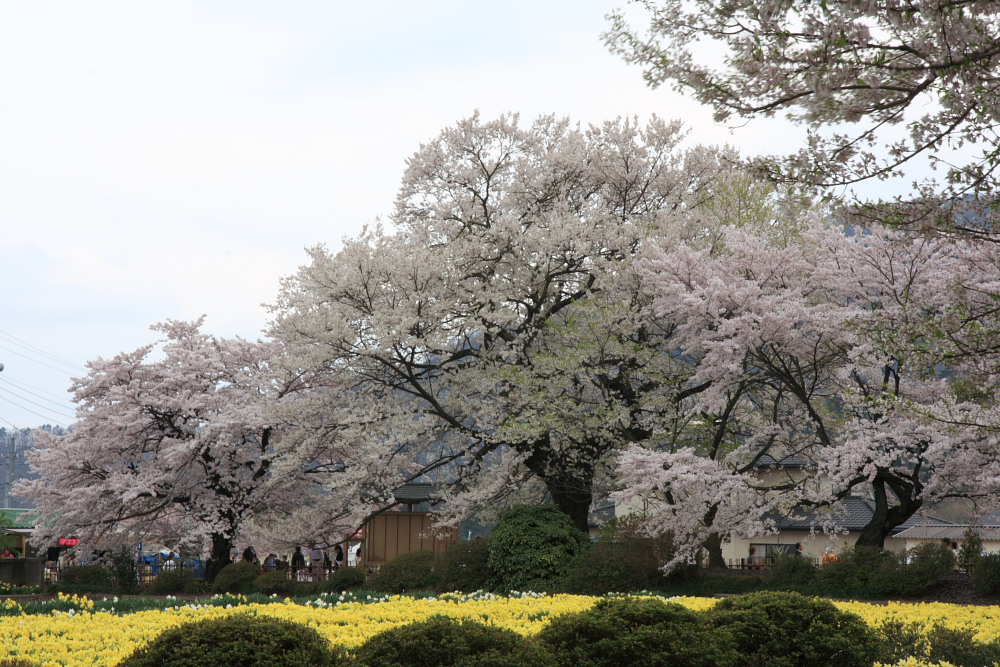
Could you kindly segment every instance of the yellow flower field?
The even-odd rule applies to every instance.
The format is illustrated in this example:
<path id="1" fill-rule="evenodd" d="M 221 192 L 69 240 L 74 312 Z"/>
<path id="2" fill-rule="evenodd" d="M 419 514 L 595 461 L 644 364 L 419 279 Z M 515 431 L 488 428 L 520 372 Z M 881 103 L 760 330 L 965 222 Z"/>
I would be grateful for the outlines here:
<path id="1" fill-rule="evenodd" d="M 72 598 L 72 609 L 44 615 L 25 614 L 0 618 L 0 657 L 23 657 L 45 667 L 67 666 L 76 667 L 112 666 L 165 629 L 191 620 L 240 613 L 266 615 L 304 623 L 315 628 L 335 644 L 353 648 L 384 629 L 439 614 L 482 621 L 530 635 L 538 631 L 550 617 L 589 608 L 598 598 L 565 595 L 545 596 L 465 598 L 458 595 L 447 595 L 434 599 L 416 599 L 401 597 L 371 603 L 351 602 L 333 605 L 318 599 L 307 606 L 286 600 L 265 604 L 240 604 L 228 606 L 179 605 L 170 609 L 122 614 L 94 610 L 94 604 L 85 598 Z M 845 602 L 836 606 L 861 615 L 869 624 L 876 625 L 890 619 L 931 624 L 940 622 L 951 627 L 971 627 L 976 629 L 978 639 L 985 641 L 1000 637 L 1000 607 L 966 607 L 944 604 L 873 604 Z M 677 598 L 677 602 L 697 611 L 713 606 L 714 600 L 704 598 Z M 911 660 L 899 663 L 896 667 L 931 667 L 926 663 Z M 4 605 L 13 611 L 12 602 Z"/>

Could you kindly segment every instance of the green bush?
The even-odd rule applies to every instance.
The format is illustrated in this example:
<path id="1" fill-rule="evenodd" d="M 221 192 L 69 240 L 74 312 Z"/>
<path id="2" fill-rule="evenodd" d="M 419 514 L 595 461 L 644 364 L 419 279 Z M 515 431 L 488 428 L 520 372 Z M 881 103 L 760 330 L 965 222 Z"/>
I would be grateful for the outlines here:
<path id="1" fill-rule="evenodd" d="M 293 593 L 295 582 L 289 579 L 287 570 L 274 570 L 259 575 L 254 579 L 251 589 L 255 592 L 267 595 L 272 595 L 287 596 Z"/>
<path id="2" fill-rule="evenodd" d="M 68 566 L 60 572 L 58 582 L 50 587 L 50 592 L 61 592 L 71 594 L 78 594 L 102 592 L 116 592 L 117 590 L 113 582 L 111 572 L 106 568 L 97 564 Z"/>
<path id="3" fill-rule="evenodd" d="M 795 589 L 807 589 L 813 585 L 817 577 L 817 568 L 810 559 L 794 554 L 782 554 L 775 558 L 770 571 L 765 577 L 767 588 L 784 590 Z"/>
<path id="4" fill-rule="evenodd" d="M 852 549 L 845 549 L 839 556 L 839 560 L 819 568 L 817 575 L 817 585 L 825 595 L 844 597 L 878 598 L 884 597 L 886 586 L 894 588 L 895 573 L 899 567 L 899 563 L 895 556 L 889 552 L 878 548 L 860 547 Z"/>
<path id="5" fill-rule="evenodd" d="M 71 584 L 80 584 L 111 585 L 111 572 L 106 568 L 97 564 L 88 564 L 86 565 L 76 565 L 67 567 L 59 573 L 59 580 L 64 583 Z"/>
<path id="6" fill-rule="evenodd" d="M 201 585 L 189 569 L 173 569 L 161 570 L 156 578 L 151 581 L 147 589 L 150 594 L 157 595 L 186 594 L 194 594 L 200 592 Z"/>
<path id="7" fill-rule="evenodd" d="M 588 548 L 589 538 L 575 527 L 569 517 L 553 505 L 517 506 L 502 513 L 490 538 L 488 564 L 496 577 L 496 588 L 504 592 L 512 590 L 531 590 L 542 591 L 558 587 L 562 578 L 569 572 L 578 556 Z"/>
<path id="8" fill-rule="evenodd" d="M 907 587 L 911 594 L 918 594 L 939 584 L 943 576 L 955 570 L 955 556 L 950 548 L 938 543 L 924 543 L 906 552 L 906 569 L 908 576 Z"/>
<path id="9" fill-rule="evenodd" d="M 434 575 L 433 568 L 435 560 L 435 554 L 430 551 L 413 551 L 401 555 L 389 562 L 382 565 L 379 570 L 367 578 L 366 588 L 375 591 L 397 594 L 407 592 L 432 589 L 434 585 Z"/>
<path id="10" fill-rule="evenodd" d="M 925 659 L 931 663 L 949 663 L 958 667 L 981 667 L 985 665 L 993 665 L 1000 662 L 1000 646 L 997 642 L 983 643 L 975 640 L 975 631 L 970 628 L 949 628 L 941 624 L 935 624 L 926 634 L 928 649 Z"/>
<path id="11" fill-rule="evenodd" d="M 108 569 L 111 577 L 111 582 L 115 589 L 124 594 L 135 594 L 138 589 L 138 574 L 136 564 L 136 558 L 131 549 L 125 547 L 121 547 L 109 555 L 106 560 Z"/>
<path id="12" fill-rule="evenodd" d="M 979 591 L 988 595 L 995 595 L 1000 593 L 1000 553 L 985 553 L 977 559 L 973 576 L 973 586 Z"/>
<path id="13" fill-rule="evenodd" d="M 212 586 L 212 593 L 244 593 L 251 592 L 254 582 L 261 573 L 260 566 L 255 564 L 243 561 L 238 561 L 227 565 L 218 572 Z"/>
<path id="14" fill-rule="evenodd" d="M 451 547 L 440 556 L 435 566 L 437 574 L 437 589 L 443 591 L 456 591 L 469 592 L 488 589 L 492 582 L 493 574 L 488 564 L 489 544 L 488 540 L 479 539 L 468 541 L 461 541 Z"/>
<path id="15" fill-rule="evenodd" d="M 727 632 L 732 635 L 742 656 L 741 665 L 752 667 L 870 667 L 878 654 L 878 637 L 859 616 L 838 610 L 830 601 L 804 596 L 795 592 L 762 591 L 722 600 L 707 613 L 711 623 L 721 632 Z"/>
<path id="16" fill-rule="evenodd" d="M 563 615 L 555 618 L 539 632 L 536 639 L 548 647 L 559 667 L 617 667 L 622 664 L 637 667 L 727 667 L 741 665 L 740 658 L 729 635 L 709 627 L 703 616 L 676 604 L 653 599 L 626 599 L 604 599 L 587 611 Z"/>
<path id="17" fill-rule="evenodd" d="M 913 658 L 935 664 L 942 662 L 946 662 L 957 667 L 980 667 L 1000 662 L 1000 644 L 995 642 L 983 643 L 974 639 L 975 631 L 969 628 L 953 629 L 937 623 L 927 630 L 920 623 L 906 623 L 892 619 L 876 627 L 880 646 L 879 662 L 886 664 L 896 664 L 908 658 Z"/>
<path id="18" fill-rule="evenodd" d="M 191 622 L 165 631 L 149 644 L 139 649 L 120 663 L 118 667 L 216 667 L 220 665 L 231 667 L 325 667 L 335 665 L 336 657 L 328 642 L 316 630 L 305 625 L 281 619 L 240 613 L 225 617 Z"/>
<path id="19" fill-rule="evenodd" d="M 635 552 L 632 545 L 599 543 L 579 556 L 575 559 L 560 588 L 564 592 L 585 595 L 603 595 L 609 593 L 627 593 L 658 588 L 663 585 L 665 578 L 655 565 L 633 558 Z"/>
<path id="20" fill-rule="evenodd" d="M 458 620 L 442 616 L 435 616 L 426 620 L 393 628 L 372 637 L 354 652 L 355 664 L 359 667 L 553 667 L 552 657 L 535 642 L 512 631 L 469 620 Z"/>
<path id="21" fill-rule="evenodd" d="M 323 592 L 334 593 L 342 593 L 346 591 L 359 588 L 365 585 L 366 581 L 366 575 L 364 569 L 357 567 L 341 567 L 333 572 L 321 586 Z"/>
<path id="22" fill-rule="evenodd" d="M 967 573 L 973 573 L 977 562 L 983 553 L 983 543 L 979 531 L 972 527 L 968 527 L 963 533 L 957 556 L 959 566 Z"/>
<path id="23" fill-rule="evenodd" d="M 617 517 L 603 526 L 595 544 L 578 557 L 564 579 L 563 590 L 571 593 L 591 595 L 602 595 L 608 593 L 623 593 L 659 589 L 673 582 L 684 580 L 690 574 L 686 569 L 676 570 L 668 576 L 663 573 L 661 566 L 672 558 L 675 551 L 671 535 L 649 537 L 643 533 L 641 520 L 636 517 Z"/>
<path id="24" fill-rule="evenodd" d="M 948 548 L 934 543 L 927 543 L 907 552 L 896 553 L 870 547 L 861 547 L 846 550 L 839 556 L 839 561 L 819 568 L 816 579 L 817 592 L 832 596 L 882 599 L 888 597 L 914 597 L 922 594 L 939 584 L 943 575 L 953 570 L 955 559 Z"/>

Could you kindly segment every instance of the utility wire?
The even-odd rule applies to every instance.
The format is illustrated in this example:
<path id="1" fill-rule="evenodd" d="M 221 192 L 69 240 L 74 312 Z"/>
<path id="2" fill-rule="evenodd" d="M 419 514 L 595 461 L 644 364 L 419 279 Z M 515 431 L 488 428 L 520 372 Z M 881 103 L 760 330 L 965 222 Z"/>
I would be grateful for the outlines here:
<path id="1" fill-rule="evenodd" d="M 0 395 L 0 400 L 3 400 L 22 410 L 52 422 L 56 425 L 68 428 L 68 424 L 52 418 L 50 414 L 46 414 L 33 410 L 10 399 L 4 396 Z M 31 401 L 27 402 L 37 405 L 39 405 Z M 1 387 L 0 391 L 8 391 L 2 388 Z M 70 415 L 62 415 L 64 416 L 72 418 Z"/>
<path id="2" fill-rule="evenodd" d="M 13 386 L 22 392 L 29 394 L 61 409 L 75 410 L 74 404 L 66 398 L 37 387 L 12 380 L 0 374 L 0 381 Z"/>
<path id="3" fill-rule="evenodd" d="M 0 329 L 0 339 L 4 339 L 9 343 L 20 347 L 42 357 L 66 367 L 79 371 L 86 372 L 87 369 L 79 365 L 52 354 Z M 14 351 L 6 347 L 0 346 L 12 352 Z"/>
<path id="4" fill-rule="evenodd" d="M 37 364 L 59 372 L 67 372 L 66 367 L 58 367 L 27 355 L 6 346 L 0 344 L 0 349 L 6 350 L 12 354 Z"/>

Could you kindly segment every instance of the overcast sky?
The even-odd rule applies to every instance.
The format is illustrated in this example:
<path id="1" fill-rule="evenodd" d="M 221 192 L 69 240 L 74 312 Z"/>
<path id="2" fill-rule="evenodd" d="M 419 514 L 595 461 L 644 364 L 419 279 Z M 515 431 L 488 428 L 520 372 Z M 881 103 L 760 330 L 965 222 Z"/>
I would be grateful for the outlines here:
<path id="1" fill-rule="evenodd" d="M 268 318 L 261 304 L 274 301 L 279 279 L 307 261 L 304 248 L 322 243 L 332 248 L 390 209 L 408 156 L 442 129 L 478 109 L 486 119 L 513 110 L 527 120 L 550 112 L 589 124 L 622 115 L 678 117 L 690 125 L 692 141 L 733 144 L 748 154 L 772 149 L 785 133 L 743 129 L 733 134 L 711 122 L 710 113 L 670 91 L 645 88 L 640 71 L 607 52 L 601 39 L 606 14 L 625 0 L 444 1 L 308 2 L 141 0 L 67 2 L 0 0 L 0 213 L 2 282 L 0 286 L 0 428 L 72 423 L 74 409 L 66 392 L 72 377 L 85 374 L 86 361 L 135 349 L 157 339 L 148 326 L 161 320 L 207 317 L 205 330 L 216 335 L 258 338 Z"/>

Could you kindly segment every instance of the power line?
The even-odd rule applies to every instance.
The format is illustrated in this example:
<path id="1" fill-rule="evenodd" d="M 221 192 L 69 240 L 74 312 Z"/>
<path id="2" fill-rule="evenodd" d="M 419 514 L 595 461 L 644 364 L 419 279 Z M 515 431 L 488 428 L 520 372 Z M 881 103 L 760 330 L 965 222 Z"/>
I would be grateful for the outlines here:
<path id="1" fill-rule="evenodd" d="M 75 406 L 71 401 L 43 389 L 15 381 L 0 375 L 0 381 L 13 386 L 19 390 L 53 405 L 57 408 L 75 410 Z M 17 394 L 11 390 L 7 390 L 8 392 Z"/>
<path id="2" fill-rule="evenodd" d="M 56 419 L 52 419 L 51 414 L 44 414 L 29 408 L 14 401 L 4 396 L 0 395 L 0 399 L 24 411 L 49 421 L 56 425 L 68 428 L 68 424 Z M 5 419 L 2 419 L 13 427 L 15 426 Z M 68 415 L 62 415 L 70 418 L 72 421 L 72 416 Z M 26 401 L 36 405 L 39 405 L 31 401 Z M 2 388 L 1 387 L 0 391 L 8 391 Z M 55 413 L 59 415 L 64 413 Z M 44 408 L 46 406 L 39 406 Z M 21 400 L 26 400 L 22 398 Z"/>
<path id="3" fill-rule="evenodd" d="M 24 354 L 4 345 L 0 345 L 0 349 L 6 350 L 12 354 L 37 364 L 59 372 L 68 372 L 66 367 L 61 368 Z M 78 367 L 73 367 L 73 372 L 75 372 Z"/>
<path id="4" fill-rule="evenodd" d="M 79 371 L 86 372 L 86 368 L 50 353 L 17 337 L 0 329 L 0 338 L 6 339 L 6 342 L 16 345 L 42 357 L 66 367 Z M 6 347 L 0 346 L 16 354 L 18 353 Z"/>

